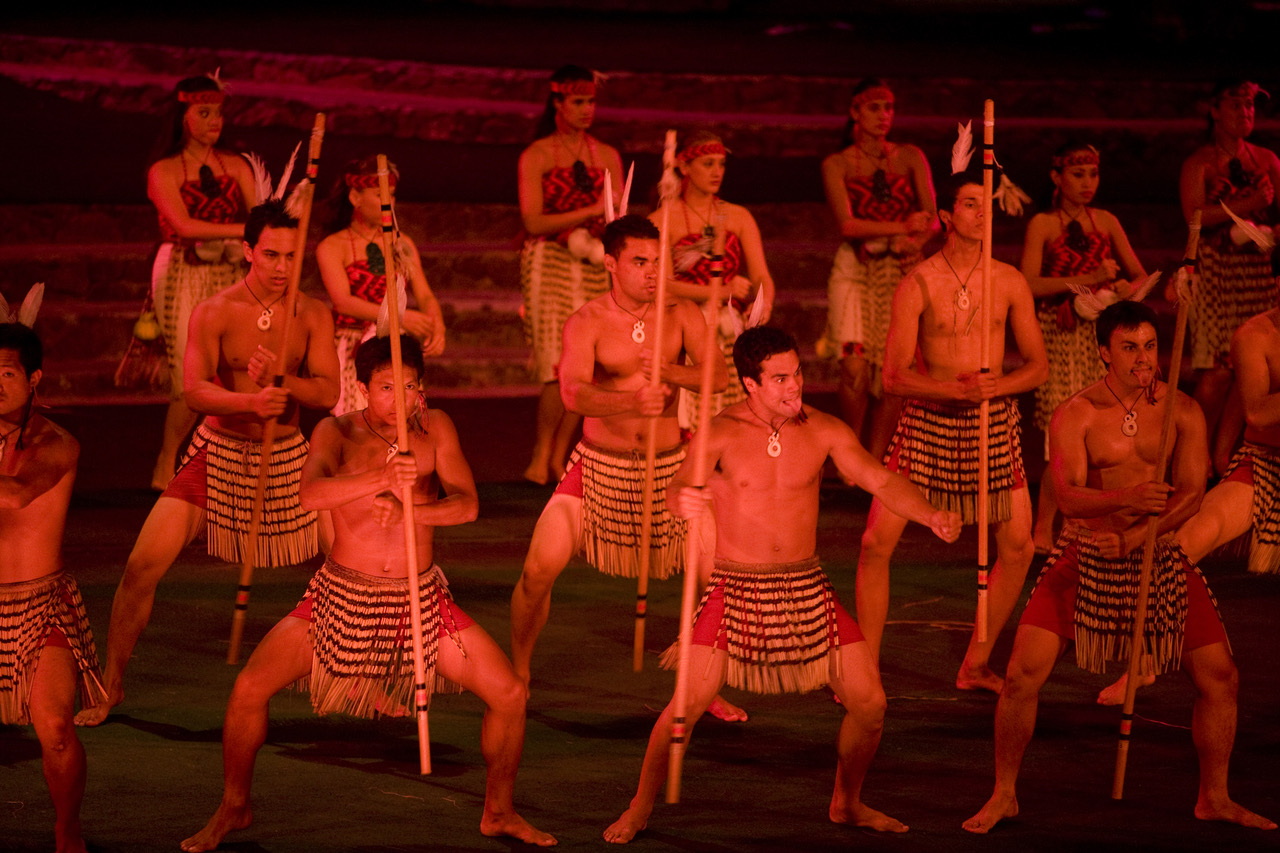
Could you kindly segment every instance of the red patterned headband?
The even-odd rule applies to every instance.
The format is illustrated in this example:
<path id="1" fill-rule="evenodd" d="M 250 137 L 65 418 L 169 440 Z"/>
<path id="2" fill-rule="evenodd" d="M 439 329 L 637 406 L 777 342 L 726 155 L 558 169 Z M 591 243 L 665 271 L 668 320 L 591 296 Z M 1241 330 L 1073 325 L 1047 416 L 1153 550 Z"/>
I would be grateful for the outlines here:
<path id="1" fill-rule="evenodd" d="M 1052 169 L 1060 172 L 1064 169 L 1080 165 L 1092 165 L 1096 166 L 1100 164 L 1100 154 L 1092 145 L 1087 147 L 1071 152 L 1064 156 L 1054 156 L 1052 160 Z"/>
<path id="2" fill-rule="evenodd" d="M 369 174 L 348 174 L 344 176 L 344 180 L 347 186 L 351 189 L 358 189 L 375 188 L 379 186 L 378 174 L 376 172 Z M 394 188 L 398 180 L 398 173 L 393 170 L 388 172 L 388 186 Z"/>
<path id="3" fill-rule="evenodd" d="M 569 80 L 567 81 L 551 81 L 550 86 L 551 93 L 567 96 L 581 95 L 590 96 L 596 96 L 596 84 L 594 80 Z"/>
<path id="4" fill-rule="evenodd" d="M 861 92 L 852 98 L 852 109 L 857 110 L 863 105 L 869 102 L 879 100 L 886 100 L 893 104 L 895 99 L 892 91 L 886 86 L 874 86 Z"/>
<path id="5" fill-rule="evenodd" d="M 719 141 L 712 141 L 683 149 L 677 155 L 677 160 L 685 165 L 699 158 L 710 155 L 726 155 L 731 152 Z"/>
<path id="6" fill-rule="evenodd" d="M 225 92 L 218 90 L 202 90 L 204 91 L 186 92 L 178 92 L 178 100 L 183 103 L 194 105 L 201 104 L 220 104 L 224 102 L 226 97 Z"/>

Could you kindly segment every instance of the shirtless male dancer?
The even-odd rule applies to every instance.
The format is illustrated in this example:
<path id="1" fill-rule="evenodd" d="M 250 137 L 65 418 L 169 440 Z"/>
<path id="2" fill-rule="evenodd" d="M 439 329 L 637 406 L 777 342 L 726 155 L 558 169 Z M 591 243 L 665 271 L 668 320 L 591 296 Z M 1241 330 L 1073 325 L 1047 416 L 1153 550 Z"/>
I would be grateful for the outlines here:
<path id="1" fill-rule="evenodd" d="M 1000 691 L 1002 679 L 989 668 L 990 653 L 1017 600 L 1033 556 L 1031 507 L 1021 453 L 1018 409 L 1014 397 L 1039 385 L 1048 375 L 1047 358 L 1030 288 L 1017 268 L 993 260 L 993 286 L 988 288 L 980 273 L 983 230 L 982 186 L 968 177 L 958 174 L 941 197 L 939 215 L 948 236 L 942 250 L 919 264 L 901 281 L 894 296 L 883 373 L 885 392 L 908 398 L 885 457 L 885 466 L 910 478 L 934 505 L 960 512 L 964 524 L 977 521 L 979 403 L 990 401 L 989 492 L 996 556 L 990 575 L 987 642 L 979 642 L 976 625 L 955 682 L 959 689 Z M 888 611 L 890 560 L 908 520 L 892 512 L 881 499 L 873 499 L 862 544 L 857 574 L 857 620 L 877 661 Z M 1024 364 L 1004 375 L 1006 330 L 1011 330 Z M 988 336 L 990 373 L 980 372 L 982 335 Z M 992 299 L 990 328 L 981 328 L 981 300 Z"/>
<path id="2" fill-rule="evenodd" d="M 701 376 L 696 360 L 709 329 L 698 306 L 690 300 L 668 295 L 665 310 L 661 388 L 655 391 L 650 385 L 660 233 L 646 218 L 629 214 L 610 223 L 604 231 L 605 266 L 612 280 L 611 290 L 578 309 L 564 325 L 559 380 L 567 410 L 584 415 L 583 438 L 571 457 L 568 470 L 537 522 L 520 579 L 512 596 L 512 658 L 516 672 L 528 684 L 535 642 L 549 615 L 552 585 L 574 555 L 584 551 L 587 561 L 608 575 L 637 577 L 646 437 L 651 428 L 658 431 L 653 510 L 651 576 L 663 579 L 683 567 L 684 523 L 670 514 L 665 501 L 665 487 L 684 458 L 677 417 L 678 392 L 672 386 L 697 390 Z M 714 388 L 720 392 L 727 384 L 727 368 L 722 358 L 716 358 Z M 727 719 L 746 719 L 740 710 L 726 704 L 717 711 Z"/>
<path id="3" fill-rule="evenodd" d="M 876 662 L 856 623 L 839 603 L 816 555 L 819 489 L 828 457 L 844 480 L 871 492 L 904 517 L 929 526 L 943 541 L 954 542 L 960 533 L 959 515 L 932 507 L 906 478 L 886 471 L 862 446 L 853 432 L 843 421 L 803 405 L 801 368 L 795 340 L 780 330 L 759 326 L 743 333 L 734 345 L 734 361 L 748 398 L 727 408 L 711 422 L 706 469 L 713 472 L 705 489 L 692 486 L 694 460 L 686 459 L 671 483 L 677 513 L 686 519 L 714 516 L 717 531 L 714 570 L 695 618 L 687 712 L 690 730 L 726 681 L 738 687 L 763 684 L 767 693 L 804 692 L 830 684 L 846 711 L 837 738 L 838 767 L 828 815 L 833 822 L 903 833 L 908 826 L 862 803 L 860 790 L 881 738 L 886 702 Z M 637 792 L 624 814 L 603 835 L 609 842 L 626 843 L 644 828 L 667 776 L 674 698 L 654 726 L 645 755 Z"/>
<path id="4" fill-rule="evenodd" d="M 1205 420 L 1196 402 L 1176 391 L 1175 440 L 1170 466 L 1172 484 L 1153 481 L 1168 385 L 1157 380 L 1157 341 L 1154 311 L 1140 303 L 1121 301 L 1104 310 L 1095 325 L 1106 375 L 1058 407 L 1050 424 L 1050 471 L 1066 524 L 1021 618 L 995 718 L 995 788 L 989 800 L 963 827 L 984 834 L 1002 820 L 1019 814 L 1015 785 L 1023 756 L 1033 734 L 1040 690 L 1069 643 L 1075 641 L 1078 666 L 1100 673 L 1109 658 L 1128 662 L 1133 608 L 1114 606 L 1113 602 L 1136 601 L 1143 547 L 1149 525 L 1158 522 L 1161 535 L 1174 530 L 1194 513 L 1202 498 L 1209 462 Z M 1238 675 L 1217 609 L 1202 574 L 1173 537 L 1163 535 L 1154 554 L 1149 610 L 1144 627 L 1144 648 L 1159 673 L 1185 668 L 1196 689 L 1191 735 L 1199 758 L 1199 790 L 1194 812 L 1197 819 L 1226 821 L 1262 829 L 1276 829 L 1276 824 L 1234 803 L 1228 793 L 1228 766 L 1236 728 Z"/>
<path id="5" fill-rule="evenodd" d="M 67 433 L 31 409 L 42 372 L 42 344 L 32 329 L 19 323 L 0 323 L 0 684 L 0 725 L 33 725 L 41 748 L 42 768 L 54 806 L 56 850 L 60 853 L 84 853 L 86 848 L 81 829 L 80 810 L 86 782 L 86 757 L 72 723 L 78 687 L 87 703 L 101 697 L 97 655 L 78 586 L 62 566 L 61 543 L 79 455 L 79 444 Z"/>
<path id="6" fill-rule="evenodd" d="M 280 425 L 272 453 L 266 503 L 255 565 L 264 567 L 299 564 L 315 556 L 317 544 L 315 513 L 302 510 L 296 495 L 307 442 L 298 428 L 300 406 L 329 410 L 338 400 L 338 370 L 332 317 L 326 304 L 299 292 L 285 355 L 283 387 L 273 386 L 275 356 L 288 280 L 295 253 L 298 221 L 276 200 L 254 207 L 245 226 L 244 254 L 250 267 L 245 279 L 199 304 L 192 314 L 184 370 L 185 394 L 190 409 L 207 417 L 197 429 L 179 471 L 153 507 L 130 554 L 112 605 L 105 676 L 106 700 L 76 715 L 77 725 L 98 725 L 123 698 L 123 671 L 150 616 L 158 584 L 185 546 L 207 527 L 210 554 L 233 564 L 242 561 L 266 420 L 275 417 Z"/>
<path id="7" fill-rule="evenodd" d="M 441 410 L 427 409 L 419 385 L 423 367 L 421 347 L 411 336 L 402 335 L 405 407 L 411 414 L 409 452 L 397 456 L 395 394 L 389 337 L 374 338 L 361 344 L 354 358 L 360 390 L 368 399 L 368 408 L 322 421 L 315 429 L 302 480 L 302 501 L 310 510 L 332 510 L 335 529 L 333 548 L 300 604 L 262 639 L 235 682 L 223 728 L 224 790 L 220 806 L 202 831 L 182 842 L 183 851 L 213 851 L 229 831 L 246 828 L 252 820 L 250 789 L 255 758 L 266 737 L 269 700 L 294 681 L 309 689 L 313 708 L 320 714 L 413 716 L 413 661 L 409 634 L 408 563 L 404 545 L 404 510 L 397 496 L 411 482 L 415 490 L 413 514 L 417 530 L 419 585 L 428 688 L 470 690 L 487 704 L 480 742 L 488 769 L 481 832 L 487 836 L 509 836 L 544 847 L 556 844 L 554 837 L 531 826 L 513 809 L 513 788 L 523 746 L 527 690 L 496 643 L 454 603 L 440 568 L 433 564 L 433 529 L 473 521 L 478 511 L 476 488 L 451 419 Z"/>

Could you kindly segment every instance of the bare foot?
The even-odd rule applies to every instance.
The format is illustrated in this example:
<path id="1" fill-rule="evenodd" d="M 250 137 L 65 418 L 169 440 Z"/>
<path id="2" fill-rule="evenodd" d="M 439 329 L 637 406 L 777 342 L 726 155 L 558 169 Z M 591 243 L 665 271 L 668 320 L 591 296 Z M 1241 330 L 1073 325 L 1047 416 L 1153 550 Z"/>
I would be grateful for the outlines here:
<path id="1" fill-rule="evenodd" d="M 898 820 L 871 808 L 860 802 L 856 802 L 852 805 L 842 808 L 832 805 L 829 810 L 829 816 L 831 821 L 838 824 L 844 824 L 886 832 L 902 833 L 908 831 L 909 827 Z"/>
<path id="2" fill-rule="evenodd" d="M 548 466 L 545 462 L 540 464 L 536 462 L 531 462 L 522 475 L 524 479 L 535 484 L 542 485 L 547 485 L 549 478 L 549 473 Z"/>
<path id="3" fill-rule="evenodd" d="M 748 720 L 748 715 L 745 710 L 729 702 L 722 695 L 717 695 L 713 700 L 708 708 L 708 712 L 718 719 L 729 722 L 744 722 Z"/>
<path id="4" fill-rule="evenodd" d="M 110 711 L 124 699 L 122 689 L 118 688 L 112 690 L 108 688 L 107 696 L 103 701 L 97 704 L 83 709 L 75 715 L 74 722 L 75 726 L 90 727 L 95 727 L 104 722 Z"/>
<path id="5" fill-rule="evenodd" d="M 638 832 L 646 828 L 648 817 L 652 809 L 643 809 L 633 804 L 613 824 L 604 831 L 603 838 L 610 843 L 623 844 L 630 842 Z"/>
<path id="6" fill-rule="evenodd" d="M 1016 817 L 1020 813 L 1015 794 L 994 793 L 978 813 L 963 823 L 963 828 L 971 833 L 984 834 L 988 832 L 1003 819 Z"/>
<path id="7" fill-rule="evenodd" d="M 956 687 L 961 690 L 984 690 L 999 694 L 1002 689 L 1004 680 L 985 665 L 972 669 L 963 663 L 956 678 Z"/>
<path id="8" fill-rule="evenodd" d="M 181 842 L 181 849 L 190 853 L 198 851 L 211 851 L 217 848 L 226 834 L 232 831 L 246 828 L 252 823 L 252 812 L 249 805 L 234 807 L 223 803 L 201 831 Z"/>
<path id="9" fill-rule="evenodd" d="M 1229 799 L 1216 803 L 1211 803 L 1202 798 L 1195 807 L 1195 817 L 1202 820 L 1224 821 L 1238 824 L 1246 827 L 1267 830 L 1273 830 L 1277 828 L 1277 824 L 1241 806 Z"/>
<path id="10" fill-rule="evenodd" d="M 492 815 L 487 812 L 483 815 L 480 827 L 481 833 L 488 837 L 506 836 L 540 847 L 554 846 L 559 842 L 551 835 L 536 829 L 524 819 L 514 812 L 503 815 Z"/>
<path id="11" fill-rule="evenodd" d="M 55 826 L 55 834 L 56 844 L 55 853 L 88 853 L 78 820 L 74 827 L 62 828 Z"/>
<path id="12" fill-rule="evenodd" d="M 1124 704 L 1128 677 L 1127 673 L 1101 691 L 1096 700 L 1097 704 L 1107 706 L 1116 706 Z M 1155 676 L 1150 674 L 1140 676 L 1137 684 L 1139 688 L 1149 686 L 1155 682 Z"/>

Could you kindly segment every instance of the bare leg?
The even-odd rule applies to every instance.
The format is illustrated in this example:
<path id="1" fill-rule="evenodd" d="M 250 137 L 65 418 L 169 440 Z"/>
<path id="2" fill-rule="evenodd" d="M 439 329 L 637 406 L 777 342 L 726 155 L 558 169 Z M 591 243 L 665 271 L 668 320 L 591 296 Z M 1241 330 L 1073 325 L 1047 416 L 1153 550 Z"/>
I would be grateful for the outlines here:
<path id="1" fill-rule="evenodd" d="M 859 356 L 851 355 L 840 359 L 840 377 L 837 391 L 840 416 L 856 435 L 861 436 L 869 399 L 869 393 L 871 369 L 869 363 Z"/>
<path id="2" fill-rule="evenodd" d="M 562 415 L 555 430 L 549 457 L 549 469 L 550 475 L 554 480 L 558 481 L 563 477 L 569 453 L 577 435 L 577 429 L 582 419 L 579 415 L 566 411 Z"/>
<path id="3" fill-rule="evenodd" d="M 856 607 L 858 624 L 865 637 L 873 659 L 878 662 L 882 637 L 887 617 L 890 590 L 889 575 L 890 560 L 907 522 L 887 509 L 876 497 L 872 502 L 866 527 L 862 539 L 856 578 Z"/>
<path id="4" fill-rule="evenodd" d="M 1006 678 L 997 706 L 995 718 L 995 786 L 991 797 L 977 814 L 964 822 L 963 828 L 973 833 L 986 833 L 1002 819 L 1015 817 L 1018 813 L 1016 782 L 1023 756 L 1034 732 L 1040 690 L 1066 647 L 1066 640 L 1042 628 L 1024 625 L 1018 629 Z"/>
<path id="5" fill-rule="evenodd" d="M 549 616 L 551 590 L 556 579 L 578 549 L 581 541 L 581 499 L 561 494 L 550 499 L 536 524 L 521 576 L 515 587 L 512 598 L 512 660 L 515 672 L 527 687 L 530 681 L 532 653 L 537 639 Z"/>
<path id="6" fill-rule="evenodd" d="M 1202 371 L 1198 378 L 1194 393 L 1194 398 L 1205 414 L 1209 436 L 1216 435 L 1219 418 L 1224 408 L 1234 378 L 1232 372 L 1224 367 L 1213 367 Z"/>
<path id="7" fill-rule="evenodd" d="M 976 626 L 957 677 L 956 686 L 960 689 L 983 689 L 999 693 L 1003 682 L 989 667 L 989 658 L 995 643 L 1018 601 L 1034 553 L 1031 538 L 1031 510 L 1029 492 L 1025 486 L 1012 493 L 1012 514 L 1010 520 L 994 525 L 996 559 L 989 576 L 987 642 L 979 642 Z"/>
<path id="8" fill-rule="evenodd" d="M 632 840 L 637 833 L 645 828 L 657 798 L 667 780 L 671 730 L 676 711 L 673 698 L 660 716 L 652 731 L 644 757 L 637 792 L 620 818 L 604 831 L 603 838 L 611 843 L 624 844 Z M 715 654 L 712 646 L 693 645 L 691 653 L 690 680 L 688 692 L 686 739 L 686 750 L 695 724 L 725 682 L 728 656 L 723 652 Z"/>
<path id="9" fill-rule="evenodd" d="M 452 639 L 440 638 L 437 666 L 438 672 L 477 696 L 487 704 L 481 731 L 481 747 L 487 767 L 485 804 L 480 826 L 482 834 L 489 836 L 510 836 L 527 843 L 545 847 L 557 844 L 554 837 L 533 827 L 514 810 L 514 786 L 524 743 L 527 687 L 515 673 L 505 655 L 489 635 L 478 624 L 461 631 L 459 639 L 466 651 L 465 658 Z"/>
<path id="10" fill-rule="evenodd" d="M 313 651 L 309 621 L 288 615 L 273 628 L 256 648 L 236 680 L 227 708 L 223 730 L 224 789 L 219 807 L 202 830 L 181 842 L 181 849 L 189 852 L 215 850 L 228 832 L 248 827 L 252 821 L 250 791 L 256 754 L 266 739 L 269 701 L 274 694 L 311 671 Z"/>
<path id="11" fill-rule="evenodd" d="M 114 597 L 108 636 L 108 649 L 104 680 L 107 696 L 102 703 L 82 710 L 75 718 L 76 725 L 95 726 L 104 721 L 111 708 L 122 702 L 124 671 L 136 644 L 150 617 L 158 584 L 184 547 L 192 541 L 204 524 L 205 512 L 196 506 L 174 498 L 160 497 L 147 518 L 126 564 L 125 570 Z"/>
<path id="12" fill-rule="evenodd" d="M 887 702 L 879 678 L 878 667 L 866 643 L 861 642 L 839 648 L 842 677 L 831 685 L 845 710 L 837 740 L 838 765 L 829 816 L 832 822 L 891 832 L 905 832 L 909 828 L 899 821 L 865 805 L 861 799 L 862 785 L 880 742 Z"/>
<path id="13" fill-rule="evenodd" d="M 183 397 L 170 401 L 166 414 L 162 437 L 162 442 L 151 480 L 151 488 L 161 492 L 173 477 L 176 469 L 178 452 L 183 440 L 196 425 L 198 417 L 187 405 Z"/>
<path id="14" fill-rule="evenodd" d="M 1195 686 L 1197 694 L 1193 709 L 1192 734 L 1200 765 L 1200 780 L 1195 815 L 1198 819 L 1226 821 L 1253 828 L 1272 830 L 1277 828 L 1277 824 L 1248 810 L 1231 800 L 1228 791 L 1228 766 L 1236 732 L 1237 710 L 1238 672 L 1224 642 L 1192 650 L 1185 655 L 1185 666 Z"/>
<path id="15" fill-rule="evenodd" d="M 558 382 L 543 383 L 539 398 L 535 426 L 535 441 L 530 462 L 524 473 L 525 479 L 540 484 L 546 484 L 549 480 L 553 442 L 565 412 Z"/>
<path id="16" fill-rule="evenodd" d="M 31 720 L 41 747 L 43 772 L 55 810 L 55 837 L 57 853 L 82 853 L 86 850 L 81 828 L 80 811 L 86 780 L 86 761 L 84 749 L 76 734 L 73 718 L 77 685 L 77 668 L 71 650 L 60 647 L 45 647 L 40 652 L 34 673 L 29 706 Z"/>
<path id="17" fill-rule="evenodd" d="M 903 397 L 886 394 L 875 402 L 872 409 L 871 428 L 867 443 L 868 452 L 878 461 L 882 459 L 895 431 L 903 406 Z"/>

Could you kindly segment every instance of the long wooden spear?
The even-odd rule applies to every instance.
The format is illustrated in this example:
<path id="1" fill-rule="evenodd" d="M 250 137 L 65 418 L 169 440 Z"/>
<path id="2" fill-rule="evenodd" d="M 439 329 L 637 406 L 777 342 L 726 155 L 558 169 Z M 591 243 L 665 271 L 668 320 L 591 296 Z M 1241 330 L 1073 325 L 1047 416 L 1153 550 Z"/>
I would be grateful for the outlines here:
<path id="1" fill-rule="evenodd" d="M 1142 655 L 1144 625 L 1148 608 L 1150 585 L 1159 526 L 1159 516 L 1153 516 L 1149 519 L 1140 571 L 1139 587 L 1131 639 L 1131 645 L 1111 798 L 1122 800 L 1137 686 Z M 1166 389 L 1161 436 L 1153 482 L 1164 482 L 1174 435 L 1173 427 L 1190 298 L 1188 293 L 1179 294 L 1175 334 Z M 1195 267 L 1201 224 L 1201 211 L 1193 212 L 1186 250 L 1180 271 L 1189 277 Z"/>
<path id="2" fill-rule="evenodd" d="M 679 651 L 676 685 L 673 699 L 674 713 L 670 738 L 666 803 L 679 803 L 683 757 L 687 744 L 687 723 L 688 689 L 691 665 L 692 627 L 694 608 L 699 595 L 703 522 L 699 515 L 690 521 L 686 539 L 685 574 L 680 618 Z M 691 485 L 700 488 L 706 486 L 708 461 L 709 426 L 712 414 L 712 400 L 715 359 L 723 358 L 719 347 L 717 334 L 722 290 L 725 231 L 725 216 L 716 216 L 707 308 L 708 326 L 699 360 L 700 372 L 698 421 L 692 445 L 693 467 Z"/>
<path id="3" fill-rule="evenodd" d="M 416 524 L 414 520 L 414 488 L 411 482 L 402 488 L 400 497 L 404 516 L 404 536 L 407 559 L 408 585 L 414 676 L 414 695 L 417 723 L 421 774 L 431 774 L 431 768 L 428 720 L 428 692 L 426 680 L 421 605 L 419 598 L 419 569 Z M 409 439 L 404 394 L 404 373 L 400 338 L 399 287 L 397 276 L 398 257 L 395 248 L 387 157 L 379 153 L 377 157 L 378 183 L 380 192 L 383 254 L 386 261 L 386 297 L 390 326 L 390 335 L 398 451 L 402 455 L 409 454 Z"/>
<path id="4" fill-rule="evenodd" d="M 988 98 L 984 103 L 983 130 L 983 236 L 981 260 L 982 269 L 980 371 L 984 376 L 990 373 L 990 348 L 992 303 L 995 290 L 992 275 L 993 183 L 995 165 L 994 150 L 994 103 Z M 990 437 L 990 401 L 985 399 L 980 402 L 978 451 L 979 461 L 979 478 L 977 503 L 978 553 L 978 592 L 975 626 L 978 643 L 985 643 L 988 638 L 988 583 L 990 514 L 989 509 L 990 473 L 989 459 Z"/>
<path id="5" fill-rule="evenodd" d="M 310 140 L 306 177 L 297 190 L 297 211 L 298 225 L 294 256 L 284 302 L 284 316 L 280 326 L 280 334 L 274 350 L 276 355 L 272 385 L 282 387 L 287 363 L 289 336 L 296 305 L 305 252 L 319 158 L 325 130 L 325 114 L 317 112 Z M 278 418 L 272 417 L 265 423 L 262 434 L 258 474 L 236 597 L 227 663 L 234 665 L 238 662 L 262 522 L 272 452 L 278 426 Z"/>
<path id="6" fill-rule="evenodd" d="M 661 208 L 659 251 L 659 269 L 655 296 L 650 388 L 657 392 L 661 386 L 661 367 L 664 357 L 663 351 L 666 286 L 666 280 L 670 263 L 669 217 L 673 197 L 676 132 L 668 129 L 665 140 L 663 162 L 663 177 L 659 185 Z M 633 671 L 639 672 L 643 670 L 645 622 L 647 603 L 647 590 L 651 560 L 653 501 L 657 447 L 658 416 L 650 418 L 647 441 L 641 512 L 640 557 L 638 572 L 636 615 L 633 656 Z"/>

